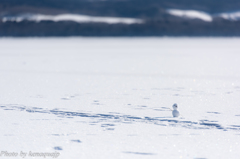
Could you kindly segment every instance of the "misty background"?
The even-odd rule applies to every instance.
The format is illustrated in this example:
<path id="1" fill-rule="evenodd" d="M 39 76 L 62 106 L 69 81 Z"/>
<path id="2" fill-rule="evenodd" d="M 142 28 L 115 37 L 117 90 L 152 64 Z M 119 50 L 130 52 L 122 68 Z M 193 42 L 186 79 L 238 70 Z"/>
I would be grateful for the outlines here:
<path id="1" fill-rule="evenodd" d="M 0 0 L 0 36 L 240 36 L 240 1 L 236 0 L 148 0 L 64 0 Z"/>

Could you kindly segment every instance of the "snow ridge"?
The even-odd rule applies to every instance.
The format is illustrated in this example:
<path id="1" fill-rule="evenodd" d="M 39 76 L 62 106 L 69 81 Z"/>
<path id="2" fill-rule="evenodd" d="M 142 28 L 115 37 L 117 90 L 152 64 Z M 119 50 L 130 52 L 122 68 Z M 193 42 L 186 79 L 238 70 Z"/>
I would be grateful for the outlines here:
<path id="1" fill-rule="evenodd" d="M 236 21 L 240 20 L 240 11 L 235 11 L 237 12 L 233 12 L 223 13 L 219 14 L 218 16 L 228 20 Z"/>
<path id="2" fill-rule="evenodd" d="M 102 23 L 115 24 L 119 23 L 130 24 L 139 23 L 143 23 L 143 21 L 139 19 L 131 18 L 112 17 L 99 17 L 83 15 L 75 14 L 65 14 L 53 15 L 35 14 L 22 14 L 24 15 L 14 16 L 10 16 L 4 17 L 2 18 L 2 22 L 12 21 L 19 22 L 23 21 L 24 20 L 39 22 L 42 21 L 52 21 L 56 22 L 63 21 L 73 21 L 78 23 L 82 23 L 95 22 Z"/>
<path id="3" fill-rule="evenodd" d="M 172 15 L 181 17 L 185 18 L 194 19 L 200 19 L 207 22 L 212 22 L 212 18 L 213 19 L 211 15 L 207 13 L 201 11 L 191 10 L 184 10 L 174 9 L 171 9 L 167 10 L 168 13 Z"/>

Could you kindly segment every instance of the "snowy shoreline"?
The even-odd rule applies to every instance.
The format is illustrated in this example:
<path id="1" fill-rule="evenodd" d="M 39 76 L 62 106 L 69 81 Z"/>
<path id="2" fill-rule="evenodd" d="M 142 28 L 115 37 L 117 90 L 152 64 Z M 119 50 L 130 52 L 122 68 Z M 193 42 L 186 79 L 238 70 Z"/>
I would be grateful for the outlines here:
<path id="1" fill-rule="evenodd" d="M 239 38 L 119 38 L 73 38 L 0 38 L 0 85 L 0 113 L 1 119 L 0 136 L 1 142 L 0 151 L 15 152 L 55 153 L 59 153 L 58 158 L 125 158 L 157 158 L 236 158 L 240 155 L 239 151 L 240 147 L 240 125 L 239 120 L 240 116 L 239 103 L 240 87 Z M 179 110 L 183 118 L 173 118 L 169 109 L 174 103 L 178 103 Z M 26 158 L 33 158 L 27 155 Z"/>

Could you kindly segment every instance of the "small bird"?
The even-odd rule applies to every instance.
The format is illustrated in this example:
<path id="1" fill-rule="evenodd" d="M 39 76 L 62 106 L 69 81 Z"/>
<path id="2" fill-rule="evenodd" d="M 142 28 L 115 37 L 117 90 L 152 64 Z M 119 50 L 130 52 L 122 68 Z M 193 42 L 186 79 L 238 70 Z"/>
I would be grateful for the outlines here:
<path id="1" fill-rule="evenodd" d="M 178 117 L 180 114 L 178 110 L 177 109 L 178 107 L 176 103 L 175 104 L 174 103 L 172 107 L 173 107 L 172 113 L 173 117 Z"/>

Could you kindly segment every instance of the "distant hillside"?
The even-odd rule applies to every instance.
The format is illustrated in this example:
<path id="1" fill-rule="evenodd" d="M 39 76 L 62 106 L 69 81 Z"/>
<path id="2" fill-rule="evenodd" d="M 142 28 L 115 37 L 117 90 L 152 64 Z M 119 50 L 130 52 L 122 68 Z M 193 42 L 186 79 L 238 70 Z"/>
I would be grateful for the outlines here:
<path id="1" fill-rule="evenodd" d="M 50 12 L 51 9 L 53 13 L 66 12 L 77 13 L 91 15 L 111 16 L 132 17 L 157 17 L 162 14 L 163 10 L 171 8 L 180 9 L 190 9 L 199 10 L 211 13 L 215 13 L 231 11 L 238 10 L 240 9 L 240 0 L 108 0 L 104 1 L 96 0 L 38 0 L 0 0 L 0 14 L 12 12 L 14 13 L 23 12 L 33 11 L 40 12 Z"/>
<path id="2" fill-rule="evenodd" d="M 104 1 L 100 0 L 0 0 L 0 36 L 72 36 L 76 35 L 89 36 L 161 36 L 165 35 L 174 36 L 240 36 L 240 17 L 228 18 L 229 15 L 219 16 L 219 13 L 235 11 L 240 9 L 240 0 L 108 0 Z M 44 17 L 51 15 L 63 15 L 67 14 L 95 16 L 99 17 L 109 17 L 136 18 L 141 19 L 144 23 L 128 24 L 120 23 L 116 24 L 112 24 L 96 20 L 83 23 L 69 20 L 62 20 L 62 21 L 46 18 L 40 21 L 32 19 L 31 15 L 40 14 Z M 175 14 L 169 14 L 168 9 L 191 10 L 201 11 L 192 13 L 195 14 L 199 14 L 197 16 L 189 15 L 190 12 L 182 12 Z M 201 18 L 203 15 L 212 17 L 208 22 Z M 19 17 L 26 14 L 31 16 L 26 18 Z"/>

